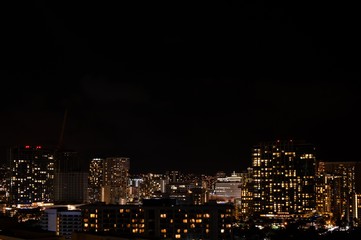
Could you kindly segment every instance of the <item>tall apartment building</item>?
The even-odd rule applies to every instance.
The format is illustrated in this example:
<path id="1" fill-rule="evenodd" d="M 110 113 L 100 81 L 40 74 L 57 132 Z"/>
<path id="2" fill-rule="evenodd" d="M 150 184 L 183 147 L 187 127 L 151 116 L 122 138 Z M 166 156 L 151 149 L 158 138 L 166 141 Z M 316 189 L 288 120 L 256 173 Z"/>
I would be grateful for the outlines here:
<path id="1" fill-rule="evenodd" d="M 54 181 L 54 201 L 57 203 L 85 203 L 87 200 L 88 173 L 84 168 L 80 157 L 78 152 L 74 151 L 66 150 L 60 150 L 56 152 L 55 170 Z"/>
<path id="2" fill-rule="evenodd" d="M 107 157 L 104 162 L 104 185 L 102 189 L 102 201 L 107 203 L 116 204 L 125 204 L 127 201 L 127 195 L 129 175 L 130 163 L 129 158 L 121 157 Z"/>
<path id="3" fill-rule="evenodd" d="M 140 187 L 143 182 L 143 179 L 139 176 L 134 176 L 134 175 L 129 178 L 129 182 L 128 184 L 129 188 L 128 195 L 128 202 L 131 203 L 135 204 L 140 203 L 141 198 L 140 195 Z"/>
<path id="4" fill-rule="evenodd" d="M 261 143 L 253 148 L 252 157 L 253 179 L 253 211 L 255 216 L 271 216 L 280 217 L 299 216 L 315 210 L 316 206 L 315 180 L 316 170 L 315 146 L 307 143 L 298 141 L 282 141 L 278 140 L 274 142 Z"/>
<path id="5" fill-rule="evenodd" d="M 125 204 L 128 200 L 128 191 L 129 175 L 130 163 L 129 158 L 123 157 L 110 157 L 103 159 L 93 159 L 90 164 L 88 181 L 89 185 L 88 191 L 89 195 L 88 200 L 90 202 L 95 202 L 99 201 L 104 202 L 110 204 Z"/>
<path id="6" fill-rule="evenodd" d="M 361 226 L 361 194 L 355 194 L 354 201 L 355 216 L 354 221 L 356 226 Z"/>
<path id="7" fill-rule="evenodd" d="M 54 150 L 42 147 L 43 146 L 32 146 L 26 145 L 24 146 L 15 146 L 10 149 L 10 164 L 11 176 L 10 180 L 11 194 L 11 201 L 13 205 L 30 205 L 37 202 L 43 202 L 48 203 L 54 201 L 54 194 L 53 190 L 54 182 Z"/>
<path id="8" fill-rule="evenodd" d="M 0 203 L 6 203 L 9 201 L 10 185 L 10 175 L 9 166 L 5 164 L 0 164 Z M 0 211 L 1 213 L 1 208 Z"/>
<path id="9" fill-rule="evenodd" d="M 329 214 L 335 219 L 344 219 L 348 221 L 358 217 L 357 208 L 354 207 L 356 194 L 355 189 L 355 170 L 358 162 L 319 162 L 317 172 L 318 179 L 317 184 L 317 209 L 320 213 Z"/>
<path id="10" fill-rule="evenodd" d="M 169 183 L 169 180 L 166 175 L 162 174 L 152 173 L 148 173 L 146 174 L 142 174 L 141 177 L 143 181 L 142 182 L 139 186 L 139 195 L 140 199 L 145 199 L 157 197 L 161 197 L 166 195 L 167 187 Z"/>
<path id="11" fill-rule="evenodd" d="M 88 173 L 82 172 L 71 172 L 67 173 L 63 172 L 64 173 L 56 173 L 55 184 L 56 188 L 55 189 L 55 203 L 69 203 L 74 204 L 79 203 L 83 203 L 87 202 Z"/>
<path id="12" fill-rule="evenodd" d="M 92 203 L 99 202 L 102 200 L 101 195 L 103 184 L 103 169 L 104 159 L 102 158 L 95 158 L 91 160 L 89 168 L 88 187 L 88 202 Z"/>
<path id="13" fill-rule="evenodd" d="M 248 169 L 247 167 L 247 171 L 241 173 L 241 203 L 240 210 L 237 214 L 236 216 L 237 216 L 244 220 L 248 220 L 251 215 L 253 208 L 253 169 L 249 167 Z"/>

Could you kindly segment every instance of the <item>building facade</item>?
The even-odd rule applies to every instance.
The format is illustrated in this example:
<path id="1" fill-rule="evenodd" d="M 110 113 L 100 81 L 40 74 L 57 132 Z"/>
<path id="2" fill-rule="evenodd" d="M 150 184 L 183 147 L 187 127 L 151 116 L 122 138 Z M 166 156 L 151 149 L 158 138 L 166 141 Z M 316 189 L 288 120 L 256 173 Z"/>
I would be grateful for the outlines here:
<path id="1" fill-rule="evenodd" d="M 73 204 L 80 203 L 86 203 L 88 197 L 87 193 L 88 183 L 88 173 L 82 172 L 70 172 L 66 173 L 65 172 L 61 173 L 56 173 L 55 176 L 56 176 L 55 181 L 55 186 L 59 186 L 55 190 L 54 197 L 55 195 L 55 202 L 59 204 L 60 203 L 69 203 Z"/>
<path id="2" fill-rule="evenodd" d="M 132 197 L 129 193 L 129 176 L 130 162 L 129 158 L 123 157 L 109 157 L 104 159 L 100 158 L 94 158 L 90 163 L 89 169 L 88 186 L 88 202 L 92 203 L 97 202 L 104 202 L 108 204 L 124 204 L 128 202 L 128 198 Z"/>
<path id="3" fill-rule="evenodd" d="M 349 222 L 358 216 L 355 206 L 355 198 L 356 194 L 355 187 L 355 169 L 358 163 L 354 162 L 319 162 L 317 172 L 318 179 L 317 186 L 317 210 L 321 213 L 331 215 L 333 219 L 343 219 Z"/>
<path id="4" fill-rule="evenodd" d="M 130 162 L 129 158 L 123 157 L 107 157 L 104 162 L 104 180 L 102 190 L 102 201 L 107 203 L 114 204 L 124 204 L 127 202 L 128 190 L 129 171 L 130 167 Z"/>
<path id="5" fill-rule="evenodd" d="M 10 149 L 10 164 L 11 176 L 10 181 L 11 203 L 14 205 L 30 205 L 39 202 L 49 203 L 54 201 L 54 189 L 53 191 L 54 183 L 54 150 L 42 147 L 43 146 L 34 146 L 26 145 L 24 146 L 15 146 Z"/>
<path id="6" fill-rule="evenodd" d="M 70 210 L 66 207 L 55 207 L 51 208 L 45 209 L 43 215 L 40 220 L 39 224 L 43 230 L 49 231 L 51 232 L 55 232 L 57 236 L 61 236 L 65 239 L 71 239 L 73 232 L 78 232 L 82 231 L 82 224 L 83 226 L 81 212 L 80 210 Z"/>
<path id="7" fill-rule="evenodd" d="M 235 215 L 240 218 L 244 220 L 248 220 L 251 215 L 253 211 L 253 169 L 249 167 L 248 169 L 247 167 L 247 171 L 241 173 L 241 200 L 239 212 Z M 236 210 L 238 210 L 237 207 Z"/>
<path id="8" fill-rule="evenodd" d="M 144 201 L 143 205 L 116 205 L 94 204 L 81 206 L 83 217 L 83 230 L 86 232 L 103 232 L 123 234 L 134 237 L 146 237 L 158 239 L 232 239 L 232 218 L 234 209 L 232 204 L 217 204 L 213 202 L 202 205 L 177 205 L 175 199 L 149 199 Z"/>
<path id="9" fill-rule="evenodd" d="M 101 195 L 103 184 L 103 173 L 104 169 L 103 165 L 104 163 L 104 159 L 102 158 L 93 158 L 90 163 L 89 169 L 88 184 L 88 201 L 89 203 L 93 203 L 101 201 Z"/>
<path id="10" fill-rule="evenodd" d="M 87 202 L 88 174 L 85 170 L 78 152 L 74 151 L 66 150 L 58 150 L 56 153 L 55 169 L 54 184 L 54 203 L 83 203 Z"/>
<path id="11" fill-rule="evenodd" d="M 227 202 L 232 201 L 230 202 L 235 202 L 235 199 L 240 199 L 241 197 L 241 193 L 242 179 L 241 174 L 233 172 L 230 176 L 223 177 L 217 178 L 217 180 L 215 184 L 214 192 L 212 195 L 212 197 L 217 199 L 221 201 Z"/>
<path id="12" fill-rule="evenodd" d="M 274 142 L 262 143 L 253 148 L 252 157 L 253 179 L 253 212 L 255 216 L 265 216 L 284 217 L 299 216 L 313 211 L 316 207 L 316 197 L 315 186 L 316 166 L 315 147 L 308 143 L 292 141 L 282 141 L 278 140 Z"/>

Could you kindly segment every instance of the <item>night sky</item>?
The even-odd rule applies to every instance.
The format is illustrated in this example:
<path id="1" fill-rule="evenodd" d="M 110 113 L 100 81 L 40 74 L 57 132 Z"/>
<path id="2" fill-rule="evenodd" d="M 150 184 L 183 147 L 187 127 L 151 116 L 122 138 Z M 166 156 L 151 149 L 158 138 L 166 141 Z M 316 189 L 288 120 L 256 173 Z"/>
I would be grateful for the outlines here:
<path id="1" fill-rule="evenodd" d="M 126 156 L 131 158 L 131 172 L 178 170 L 193 172 L 240 171 L 251 165 L 251 147 L 260 142 L 278 139 L 301 139 L 316 145 L 319 160 L 332 161 L 361 161 L 358 152 L 360 144 L 360 42 L 359 31 L 361 19 L 356 7 L 342 2 L 312 5 L 305 1 L 277 4 L 266 1 L 220 1 L 216 3 L 163 2 L 151 1 L 147 3 L 137 2 L 125 5 L 87 3 L 83 5 L 17 5 L 4 8 L 2 30 L 2 73 L 0 104 L 0 144 L 3 148 L 15 144 L 58 145 L 64 113 L 67 108 L 67 119 L 63 142 L 65 148 L 76 150 L 84 154 L 85 161 L 98 156 Z"/>

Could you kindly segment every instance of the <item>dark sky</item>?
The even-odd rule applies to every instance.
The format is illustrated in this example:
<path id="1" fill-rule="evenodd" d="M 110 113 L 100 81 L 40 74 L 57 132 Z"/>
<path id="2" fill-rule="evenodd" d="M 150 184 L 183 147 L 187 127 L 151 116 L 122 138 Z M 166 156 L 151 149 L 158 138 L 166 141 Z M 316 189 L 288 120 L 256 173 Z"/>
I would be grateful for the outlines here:
<path id="1" fill-rule="evenodd" d="M 81 151 L 87 160 L 99 156 L 130 156 L 132 172 L 161 171 L 175 169 L 194 172 L 239 171 L 251 165 L 251 147 L 259 142 L 277 139 L 302 139 L 314 144 L 318 150 L 318 159 L 333 161 L 360 161 L 360 154 L 355 154 L 360 144 L 360 38 L 358 34 L 360 16 L 356 7 L 345 3 L 310 4 L 305 1 L 277 4 L 266 1 L 221 1 L 217 3 L 159 2 L 151 1 L 147 3 L 138 2 L 125 5 L 87 3 L 83 5 L 20 5 L 4 8 L 2 35 L 2 53 L 3 65 L 0 100 L 0 144 L 4 147 L 19 143 L 54 145 L 58 143 L 64 112 L 68 108 L 68 115 L 64 136 L 64 147 Z"/>

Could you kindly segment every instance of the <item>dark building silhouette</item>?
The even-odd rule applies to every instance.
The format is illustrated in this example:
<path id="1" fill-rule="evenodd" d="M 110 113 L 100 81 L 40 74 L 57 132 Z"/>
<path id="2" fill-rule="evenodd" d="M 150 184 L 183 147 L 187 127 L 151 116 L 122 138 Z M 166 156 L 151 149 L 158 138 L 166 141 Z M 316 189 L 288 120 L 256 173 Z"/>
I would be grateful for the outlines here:
<path id="1" fill-rule="evenodd" d="M 83 165 L 81 157 L 78 152 L 74 151 L 66 150 L 58 150 L 56 153 L 55 169 L 54 184 L 54 197 L 55 203 L 85 203 L 87 200 L 87 196 L 88 174 Z"/>

